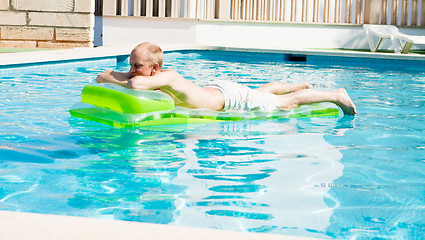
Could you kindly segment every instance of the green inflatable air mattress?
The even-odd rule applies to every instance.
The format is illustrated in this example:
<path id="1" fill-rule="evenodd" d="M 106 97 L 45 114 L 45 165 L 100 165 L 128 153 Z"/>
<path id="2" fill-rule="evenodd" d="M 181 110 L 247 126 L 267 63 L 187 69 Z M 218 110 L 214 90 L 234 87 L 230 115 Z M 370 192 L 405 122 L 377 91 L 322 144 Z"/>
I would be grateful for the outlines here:
<path id="1" fill-rule="evenodd" d="M 168 95 L 162 92 L 153 90 L 147 91 L 129 89 L 116 85 L 101 83 L 103 84 L 90 84 L 85 86 L 82 91 L 80 103 L 75 104 L 69 112 L 74 117 L 101 123 L 116 127 L 131 127 L 198 123 L 207 123 L 228 121 L 260 120 L 310 117 L 336 117 L 340 115 L 340 109 L 335 105 L 331 103 L 324 103 L 304 105 L 292 110 L 277 110 L 269 113 L 257 111 L 239 112 L 241 111 L 214 111 L 206 109 L 190 109 L 179 107 L 175 107 L 173 99 Z"/>

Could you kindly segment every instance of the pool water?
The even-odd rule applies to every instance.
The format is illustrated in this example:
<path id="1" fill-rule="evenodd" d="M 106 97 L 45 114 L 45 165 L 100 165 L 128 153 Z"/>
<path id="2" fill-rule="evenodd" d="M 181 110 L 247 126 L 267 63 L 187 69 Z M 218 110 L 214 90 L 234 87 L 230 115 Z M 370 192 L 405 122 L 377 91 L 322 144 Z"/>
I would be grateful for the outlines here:
<path id="1" fill-rule="evenodd" d="M 421 67 L 406 70 L 399 64 L 364 64 L 358 60 L 338 65 L 340 61 L 324 58 L 319 61 L 289 61 L 282 54 L 208 51 L 166 52 L 165 66 L 178 70 L 185 77 L 202 85 L 216 79 L 236 81 L 254 87 L 270 81 L 281 81 L 296 83 L 307 81 L 316 88 L 327 90 L 345 87 L 357 106 L 357 117 L 288 119 L 260 121 L 250 121 L 121 129 L 70 117 L 68 110 L 78 101 L 83 85 L 94 81 L 96 75 L 106 69 L 128 71 L 128 63 L 105 60 L 38 67 L 30 70 L 23 68 L 4 71 L 0 78 L 0 210 L 29 212 L 146 222 L 155 223 L 333 239 L 422 239 L 425 235 L 425 106 L 425 74 Z"/>

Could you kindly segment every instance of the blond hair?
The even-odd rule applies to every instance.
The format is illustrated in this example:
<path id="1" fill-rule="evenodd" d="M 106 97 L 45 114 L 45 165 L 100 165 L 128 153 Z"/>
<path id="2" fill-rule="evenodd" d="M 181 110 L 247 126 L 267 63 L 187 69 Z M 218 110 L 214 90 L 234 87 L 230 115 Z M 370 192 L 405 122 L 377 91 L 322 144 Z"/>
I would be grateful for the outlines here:
<path id="1" fill-rule="evenodd" d="M 150 62 L 152 66 L 157 63 L 159 65 L 159 69 L 162 69 L 163 59 L 164 58 L 162 49 L 157 45 L 153 43 L 149 42 L 143 42 L 135 47 L 133 50 L 133 52 L 140 50 L 144 50 L 146 60 Z"/>

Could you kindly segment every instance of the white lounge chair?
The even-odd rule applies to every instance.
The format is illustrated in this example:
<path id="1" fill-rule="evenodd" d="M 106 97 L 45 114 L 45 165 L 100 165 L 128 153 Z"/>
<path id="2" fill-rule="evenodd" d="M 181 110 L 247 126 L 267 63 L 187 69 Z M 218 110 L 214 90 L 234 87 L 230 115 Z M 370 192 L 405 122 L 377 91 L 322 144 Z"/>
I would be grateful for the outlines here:
<path id="1" fill-rule="evenodd" d="M 378 49 L 383 39 L 390 39 L 392 43 L 392 47 L 394 48 L 395 53 L 409 53 L 410 49 L 413 44 L 425 44 L 425 36 L 417 36 L 404 34 L 400 32 L 397 27 L 390 25 L 374 25 L 366 24 L 362 26 L 366 33 L 368 40 L 369 46 L 371 51 L 374 52 Z M 378 42 L 375 47 L 372 36 L 374 35 L 379 37 Z"/>

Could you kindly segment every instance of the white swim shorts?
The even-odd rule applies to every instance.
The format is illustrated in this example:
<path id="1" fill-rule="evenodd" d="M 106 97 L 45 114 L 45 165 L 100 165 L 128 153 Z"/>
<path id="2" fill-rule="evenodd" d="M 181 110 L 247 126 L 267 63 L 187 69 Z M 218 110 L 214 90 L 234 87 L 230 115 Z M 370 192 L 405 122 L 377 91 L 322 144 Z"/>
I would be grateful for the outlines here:
<path id="1" fill-rule="evenodd" d="M 229 81 L 216 81 L 205 86 L 215 88 L 219 90 L 223 93 L 225 101 L 224 111 L 228 110 L 245 111 L 253 110 L 257 110 L 265 112 L 271 112 L 277 109 L 279 105 L 279 100 L 278 96 L 270 93 L 258 91 L 237 83 Z"/>

